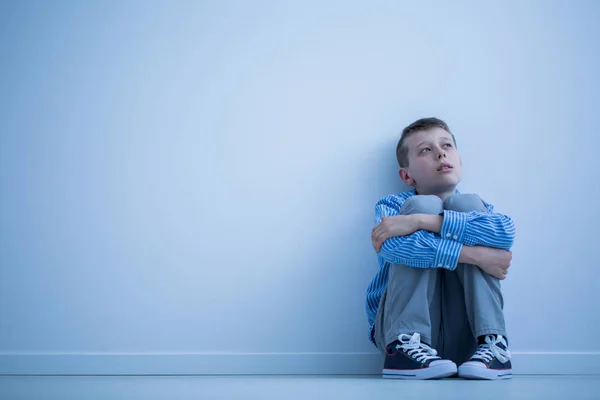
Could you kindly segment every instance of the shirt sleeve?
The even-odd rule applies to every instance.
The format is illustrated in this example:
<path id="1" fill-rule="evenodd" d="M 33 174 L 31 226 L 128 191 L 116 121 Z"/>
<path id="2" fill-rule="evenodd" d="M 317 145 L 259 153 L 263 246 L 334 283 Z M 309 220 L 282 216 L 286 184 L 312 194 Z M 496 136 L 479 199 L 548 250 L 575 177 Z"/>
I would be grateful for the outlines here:
<path id="1" fill-rule="evenodd" d="M 465 213 L 449 210 L 444 210 L 443 215 L 443 223 L 440 231 L 440 235 L 443 239 L 452 240 L 470 246 L 478 245 L 503 249 L 510 250 L 514 242 L 515 234 L 515 229 L 513 220 L 509 217 L 503 214 L 495 213 L 493 205 L 484 202 L 488 212 L 478 212 L 476 211 Z"/>
<path id="2" fill-rule="evenodd" d="M 455 270 L 463 244 L 457 241 L 444 239 L 431 232 L 420 230 L 410 235 L 394 237 L 387 239 L 383 244 L 379 253 L 380 264 L 383 262 L 406 265 L 410 267 L 427 268 L 444 268 L 450 270 Z M 378 202 L 375 208 L 375 224 L 379 224 L 383 217 L 394 216 L 400 214 L 400 209 L 404 201 L 393 196 L 388 196 Z"/>

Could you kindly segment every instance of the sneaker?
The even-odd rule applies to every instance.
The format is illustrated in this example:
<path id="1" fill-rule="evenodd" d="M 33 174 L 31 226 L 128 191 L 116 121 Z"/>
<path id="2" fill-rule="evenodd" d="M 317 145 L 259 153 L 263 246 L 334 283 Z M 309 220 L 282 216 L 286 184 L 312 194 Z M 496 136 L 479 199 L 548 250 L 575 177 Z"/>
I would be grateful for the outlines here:
<path id="1" fill-rule="evenodd" d="M 451 376 L 457 373 L 457 367 L 455 363 L 449 360 L 443 360 L 437 356 L 437 351 L 425 344 L 421 342 L 419 333 L 415 333 L 411 336 L 406 334 L 399 335 L 397 340 L 387 346 L 383 372 L 383 378 L 406 379 L 437 379 Z"/>
<path id="2" fill-rule="evenodd" d="M 510 360 L 511 355 L 507 347 L 507 343 L 503 336 L 499 335 L 486 335 L 484 344 L 480 344 L 478 349 L 472 357 L 458 368 L 459 377 L 469 379 L 484 379 L 491 380 L 512 378 L 512 365 Z"/>

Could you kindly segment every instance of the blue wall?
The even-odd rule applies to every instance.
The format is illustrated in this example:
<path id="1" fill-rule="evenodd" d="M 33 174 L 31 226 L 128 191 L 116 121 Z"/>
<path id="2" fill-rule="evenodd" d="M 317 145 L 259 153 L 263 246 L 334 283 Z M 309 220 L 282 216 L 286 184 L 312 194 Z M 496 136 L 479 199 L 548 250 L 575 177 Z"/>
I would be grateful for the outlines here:
<path id="1" fill-rule="evenodd" d="M 374 202 L 388 193 L 403 190 L 397 176 L 394 152 L 400 129 L 417 118 L 435 115 L 446 120 L 455 134 L 464 164 L 463 192 L 476 192 L 516 220 L 517 232 L 513 268 L 503 285 L 513 352 L 599 352 L 599 342 L 585 339 L 600 336 L 600 305 L 596 241 L 600 234 L 597 185 L 600 105 L 599 2 L 539 1 L 519 2 L 307 2 L 245 1 L 167 2 L 1 2 L 0 15 L 0 353 L 208 352 L 265 353 L 376 352 L 367 340 L 364 292 L 378 265 L 370 241 Z"/>

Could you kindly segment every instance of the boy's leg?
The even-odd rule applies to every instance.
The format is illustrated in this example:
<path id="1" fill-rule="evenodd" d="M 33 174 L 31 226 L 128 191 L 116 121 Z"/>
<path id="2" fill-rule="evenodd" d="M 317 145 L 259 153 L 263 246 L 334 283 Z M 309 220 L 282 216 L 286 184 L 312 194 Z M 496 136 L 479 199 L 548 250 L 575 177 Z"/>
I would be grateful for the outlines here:
<path id="1" fill-rule="evenodd" d="M 388 281 L 380 303 L 376 318 L 374 337 L 378 348 L 384 353 L 387 345 L 397 340 L 400 334 L 412 335 L 419 332 L 422 341 L 434 347 L 438 345 L 439 337 L 441 294 L 440 269 L 434 268 L 414 268 L 403 265 L 393 264 L 389 266 Z M 400 210 L 400 214 L 405 215 L 418 213 L 439 215 L 442 211 L 442 202 L 439 197 L 431 195 L 418 195 L 408 198 Z"/>
<path id="2" fill-rule="evenodd" d="M 468 360 L 474 354 L 478 347 L 478 337 L 489 335 L 501 335 L 506 338 L 506 331 L 503 311 L 504 303 L 501 289 L 500 280 L 486 273 L 476 266 L 468 264 L 459 264 L 455 271 L 442 271 L 442 316 L 443 344 L 440 350 L 444 357 L 452 360 L 460 365 Z M 444 209 L 462 212 L 469 212 L 473 211 L 486 212 L 486 207 L 480 197 L 474 194 L 461 194 L 448 197 L 443 204 Z"/>
<path id="3" fill-rule="evenodd" d="M 378 348 L 386 355 L 383 370 L 383 378 L 410 379 L 434 379 L 456 375 L 457 365 L 448 360 L 442 360 L 433 349 L 439 342 L 441 306 L 441 270 L 433 268 L 415 268 L 393 264 L 389 266 L 388 281 L 380 303 L 376 318 L 374 335 Z M 442 213 L 442 201 L 436 196 L 413 196 L 406 201 L 400 211 L 401 214 L 427 213 L 436 215 Z"/>

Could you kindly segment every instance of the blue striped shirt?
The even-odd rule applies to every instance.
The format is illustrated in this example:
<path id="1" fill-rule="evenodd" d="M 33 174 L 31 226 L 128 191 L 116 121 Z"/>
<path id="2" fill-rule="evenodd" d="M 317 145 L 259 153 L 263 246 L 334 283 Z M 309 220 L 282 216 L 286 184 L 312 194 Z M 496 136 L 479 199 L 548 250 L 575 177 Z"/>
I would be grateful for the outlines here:
<path id="1" fill-rule="evenodd" d="M 373 330 L 376 316 L 380 300 L 386 288 L 390 264 L 400 264 L 420 268 L 444 268 L 452 271 L 456 268 L 461 250 L 463 245 L 473 246 L 477 245 L 511 250 L 515 234 L 514 223 L 510 217 L 494 212 L 494 206 L 484 201 L 487 212 L 475 212 L 464 213 L 448 210 L 443 210 L 443 222 L 439 234 L 423 230 L 418 231 L 410 235 L 390 238 L 384 242 L 378 255 L 379 269 L 367 289 L 365 307 L 369 324 L 369 339 L 374 345 Z M 383 217 L 399 215 L 401 207 L 408 198 L 416 194 L 414 189 L 407 192 L 389 195 L 380 200 L 375 207 L 375 225 L 379 224 Z"/>

